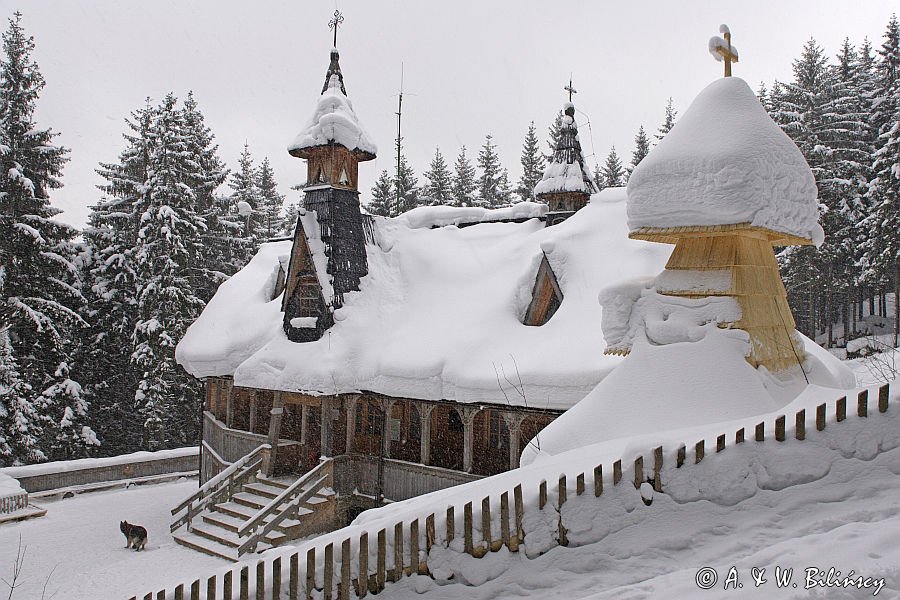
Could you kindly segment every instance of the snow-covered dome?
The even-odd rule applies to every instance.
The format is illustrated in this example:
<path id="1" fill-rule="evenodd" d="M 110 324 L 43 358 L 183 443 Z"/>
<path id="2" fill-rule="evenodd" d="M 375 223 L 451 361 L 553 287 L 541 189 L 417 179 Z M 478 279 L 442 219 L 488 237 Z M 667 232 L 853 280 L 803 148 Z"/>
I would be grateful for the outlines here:
<path id="1" fill-rule="evenodd" d="M 818 223 L 817 190 L 813 175 L 802 154 L 790 138 L 772 121 L 748 85 L 741 78 L 727 77 L 714 82 L 700 93 L 676 125 L 650 154 L 634 169 L 628 184 L 628 224 L 630 229 L 711 226 L 744 223 L 795 236 L 821 244 L 824 236 Z"/>
<path id="2" fill-rule="evenodd" d="M 289 153 L 300 158 L 307 158 L 305 150 L 334 143 L 365 155 L 364 160 L 374 158 L 377 153 L 377 147 L 360 122 L 344 89 L 343 80 L 338 63 L 339 54 L 335 48 L 331 50 L 331 63 L 324 88 L 312 117 L 306 126 L 288 147 Z"/>

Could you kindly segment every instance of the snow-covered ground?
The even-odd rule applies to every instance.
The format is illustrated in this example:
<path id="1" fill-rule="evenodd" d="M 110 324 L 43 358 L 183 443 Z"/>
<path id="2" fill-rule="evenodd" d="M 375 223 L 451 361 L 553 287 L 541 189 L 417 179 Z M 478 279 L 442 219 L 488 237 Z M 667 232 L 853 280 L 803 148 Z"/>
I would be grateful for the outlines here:
<path id="1" fill-rule="evenodd" d="M 541 557 L 528 550 L 541 538 L 526 539 L 526 551 L 511 555 L 504 550 L 479 560 L 456 551 L 435 550 L 428 563 L 442 571 L 444 576 L 408 578 L 388 587 L 385 597 L 409 600 L 427 592 L 430 598 L 763 598 L 868 598 L 885 579 L 878 598 L 900 598 L 900 436 L 896 391 L 889 414 L 859 419 L 828 425 L 824 433 L 810 432 L 808 441 L 758 444 L 750 442 L 677 471 L 669 467 L 665 493 L 655 495 L 651 506 L 644 507 L 636 490 L 627 484 L 607 488 L 601 500 L 588 496 L 570 498 L 563 511 L 575 548 L 554 547 Z M 47 517 L 0 527 L 0 576 L 9 580 L 19 535 L 28 547 L 16 600 L 41 597 L 41 589 L 49 577 L 46 596 L 69 599 L 126 598 L 226 570 L 231 564 L 176 546 L 168 533 L 169 508 L 197 488 L 194 480 L 89 494 L 46 503 Z M 532 489 L 535 475 L 552 479 L 557 472 L 579 468 L 607 450 L 599 447 L 566 456 L 551 457 L 526 469 L 444 492 L 440 501 L 433 495 L 363 515 L 354 527 L 384 526 L 378 520 L 406 518 L 402 515 L 431 509 L 467 489 L 467 496 L 493 492 L 515 479 L 529 480 L 525 487 Z M 830 581 L 843 581 L 852 569 L 854 577 L 872 578 L 868 589 L 806 588 L 808 568 L 827 571 L 832 567 L 839 571 Z M 148 526 L 151 540 L 145 553 L 126 550 L 117 524 L 122 519 Z M 699 590 L 695 576 L 704 567 L 715 569 L 719 583 L 711 590 Z M 775 569 L 794 569 L 788 588 L 777 588 Z M 738 589 L 724 589 L 731 567 L 735 567 Z M 624 441 L 625 446 L 644 447 L 648 441 L 638 438 Z M 284 548 L 265 554 L 268 558 L 291 550 Z M 817 571 L 810 581 L 829 581 Z M 755 586 L 753 568 L 759 578 L 767 581 Z M 617 455 L 627 456 L 627 448 L 618 448 Z M 453 572 L 453 582 L 441 580 Z"/>
<path id="2" fill-rule="evenodd" d="M 161 586 L 172 579 L 187 579 L 226 565 L 226 561 L 204 555 L 177 545 L 169 534 L 170 508 L 197 489 L 197 479 L 190 479 L 162 484 L 138 486 L 112 491 L 90 493 L 53 501 L 42 499 L 37 503 L 48 511 L 45 517 L 0 525 L 0 578 L 10 583 L 20 538 L 25 553 L 17 588 L 12 595 L 12 600 L 36 600 L 40 599 L 75 600 L 125 599 Z M 125 548 L 125 537 L 119 532 L 119 523 L 124 520 L 145 526 L 150 534 L 145 551 L 137 552 Z M 0 581 L 0 597 L 7 598 L 7 585 Z"/>

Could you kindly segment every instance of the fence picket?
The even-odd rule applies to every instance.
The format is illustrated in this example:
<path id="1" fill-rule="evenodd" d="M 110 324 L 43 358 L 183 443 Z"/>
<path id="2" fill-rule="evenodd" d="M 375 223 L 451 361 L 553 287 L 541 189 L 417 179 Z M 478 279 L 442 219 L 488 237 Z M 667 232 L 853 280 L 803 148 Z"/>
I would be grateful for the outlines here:
<path id="1" fill-rule="evenodd" d="M 716 452 L 718 453 L 724 450 L 725 448 L 726 437 L 725 434 L 720 434 L 717 438 Z"/>
<path id="2" fill-rule="evenodd" d="M 677 451 L 676 460 L 676 468 L 681 468 L 686 460 L 686 447 L 683 443 L 682 445 L 678 447 Z"/>
<path id="3" fill-rule="evenodd" d="M 515 533 L 515 540 L 510 550 L 516 552 L 518 551 L 519 544 L 524 540 L 524 530 L 523 526 L 524 516 L 524 505 L 521 484 L 515 486 L 514 491 Z"/>
<path id="4" fill-rule="evenodd" d="M 654 451 L 653 487 L 655 491 L 662 491 L 661 472 L 663 464 L 663 447 L 659 446 Z"/>
<path id="5" fill-rule="evenodd" d="M 312 597 L 312 594 L 315 588 L 316 560 L 315 558 L 316 552 L 314 547 L 308 550 L 306 558 L 306 580 L 304 600 L 307 600 Z"/>
<path id="6" fill-rule="evenodd" d="M 419 572 L 419 519 L 414 519 L 410 524 L 410 570 L 411 574 L 418 574 Z"/>
<path id="7" fill-rule="evenodd" d="M 846 406 L 847 400 L 845 396 L 838 399 L 836 403 L 836 421 L 841 422 L 846 419 Z"/>
<path id="8" fill-rule="evenodd" d="M 868 416 L 868 409 L 867 405 L 868 401 L 868 390 L 863 390 L 858 393 L 858 408 L 857 413 L 859 418 L 864 418 Z"/>
<path id="9" fill-rule="evenodd" d="M 289 561 L 289 600 L 298 600 L 299 572 L 299 556 L 296 552 L 291 555 Z"/>
<path id="10" fill-rule="evenodd" d="M 508 492 L 502 492 L 500 499 L 500 509 L 501 545 L 510 548 L 509 508 L 509 501 Z"/>
<path id="11" fill-rule="evenodd" d="M 634 464 L 634 480 L 633 482 L 635 489 L 639 489 L 644 481 L 643 466 L 643 456 L 640 456 L 635 459 Z"/>
<path id="12" fill-rule="evenodd" d="M 265 600 L 265 593 L 266 589 L 265 580 L 265 562 L 261 560 L 257 563 L 256 576 L 256 600 Z"/>
<path id="13" fill-rule="evenodd" d="M 756 425 L 755 430 L 755 441 L 759 442 L 763 442 L 765 438 L 765 424 L 762 422 Z"/>
<path id="14" fill-rule="evenodd" d="M 249 600 L 249 566 L 244 566 L 240 572 L 240 581 L 239 600 Z"/>
<path id="15" fill-rule="evenodd" d="M 351 540 L 348 538 L 342 542 L 341 551 L 341 564 L 340 581 L 339 596 L 340 600 L 350 600 L 351 574 L 350 564 L 351 544 Z"/>
<path id="16" fill-rule="evenodd" d="M 402 521 L 394 525 L 394 565 L 393 576 L 391 580 L 395 582 L 400 580 L 404 571 L 404 554 L 403 531 L 404 529 Z"/>
<path id="17" fill-rule="evenodd" d="M 377 535 L 377 553 L 376 576 L 376 588 L 378 592 L 382 591 L 385 587 L 386 575 L 386 529 L 382 528 Z"/>
<path id="18" fill-rule="evenodd" d="M 357 594 L 360 599 L 367 595 L 369 586 L 368 563 L 369 554 L 368 545 L 368 532 L 363 532 L 360 536 L 359 544 L 358 559 L 359 568 L 358 577 L 358 590 Z"/>
<path id="19" fill-rule="evenodd" d="M 208 578 L 207 583 L 207 588 L 206 599 L 215 599 L 216 595 L 216 578 L 217 577 L 213 576 Z"/>
<path id="20" fill-rule="evenodd" d="M 820 431 L 824 430 L 826 425 L 826 404 L 824 403 L 817 406 L 816 417 L 816 430 Z"/>
<path id="21" fill-rule="evenodd" d="M 468 554 L 473 555 L 473 527 L 472 504 L 473 503 L 469 502 L 464 505 L 464 551 Z"/>
<path id="22" fill-rule="evenodd" d="M 576 496 L 580 496 L 584 493 L 585 489 L 585 473 L 580 473 L 576 479 Z"/>
<path id="23" fill-rule="evenodd" d="M 200 600 L 200 585 L 201 583 L 199 579 L 194 581 L 191 585 L 190 594 L 190 600 Z"/>
<path id="24" fill-rule="evenodd" d="M 703 459 L 705 455 L 705 440 L 701 440 L 695 444 L 695 464 L 700 463 Z"/>
<path id="25" fill-rule="evenodd" d="M 795 433 L 795 438 L 798 440 L 805 440 L 806 416 L 805 409 L 796 412 Z"/>
<path id="26" fill-rule="evenodd" d="M 776 441 L 782 442 L 785 441 L 785 415 L 781 415 L 776 419 L 775 426 L 775 435 Z"/>
<path id="27" fill-rule="evenodd" d="M 593 469 L 594 487 L 594 494 L 596 498 L 602 495 L 603 489 L 603 484 L 602 465 L 598 465 Z"/>
<path id="28" fill-rule="evenodd" d="M 621 460 L 616 460 L 613 465 L 613 486 L 617 485 L 621 480 L 622 474 Z"/>
<path id="29" fill-rule="evenodd" d="M 426 554 L 430 553 L 432 548 L 436 544 L 435 521 L 435 514 L 433 513 L 426 518 Z"/>
<path id="30" fill-rule="evenodd" d="M 323 584 L 323 596 L 324 600 L 333 600 L 334 550 L 333 543 L 328 543 L 325 548 L 324 553 Z"/>
<path id="31" fill-rule="evenodd" d="M 879 397 L 878 401 L 879 411 L 882 413 L 887 412 L 889 403 L 889 384 L 884 384 L 879 389 Z"/>

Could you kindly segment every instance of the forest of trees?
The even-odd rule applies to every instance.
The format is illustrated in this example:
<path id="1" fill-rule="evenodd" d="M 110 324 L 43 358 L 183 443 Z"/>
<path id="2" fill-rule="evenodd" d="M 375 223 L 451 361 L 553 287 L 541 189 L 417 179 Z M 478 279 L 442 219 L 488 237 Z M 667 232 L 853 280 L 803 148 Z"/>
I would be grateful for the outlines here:
<path id="1" fill-rule="evenodd" d="M 34 45 L 16 12 L 3 36 L 0 60 L 0 448 L 0 466 L 175 447 L 197 442 L 202 387 L 175 362 L 174 347 L 222 282 L 247 263 L 262 241 L 293 233 L 299 207 L 296 201 L 286 206 L 267 157 L 256 163 L 246 143 L 233 172 L 226 168 L 194 95 L 147 100 L 125 119 L 122 147 L 109 152 L 117 158 L 96 168 L 103 181 L 83 232 L 60 222 L 50 200 L 71 151 L 54 143 L 57 133 L 35 121 L 35 110 L 45 82 L 32 56 Z M 847 40 L 832 58 L 811 38 L 793 64 L 793 80 L 762 85 L 758 94 L 763 106 L 803 152 L 815 175 L 826 242 L 821 248 L 793 247 L 779 251 L 780 265 L 799 329 L 831 346 L 867 332 L 873 314 L 898 327 L 900 305 L 888 301 L 900 285 L 900 27 L 893 17 L 878 48 L 865 39 L 856 45 Z M 453 155 L 436 148 L 427 170 L 419 178 L 403 154 L 403 138 L 394 141 L 400 168 L 380 173 L 366 208 L 375 215 L 393 216 L 422 205 L 498 207 L 534 199 L 533 190 L 548 161 L 533 122 L 526 129 L 520 157 L 521 175 L 514 184 L 490 134 L 476 151 L 463 146 Z M 639 124 L 630 153 L 610 148 L 605 160 L 597 160 L 593 175 L 598 188 L 625 185 L 631 172 L 678 121 L 670 97 L 661 124 L 651 135 Z M 560 118 L 548 130 L 544 148 L 553 151 Z"/>

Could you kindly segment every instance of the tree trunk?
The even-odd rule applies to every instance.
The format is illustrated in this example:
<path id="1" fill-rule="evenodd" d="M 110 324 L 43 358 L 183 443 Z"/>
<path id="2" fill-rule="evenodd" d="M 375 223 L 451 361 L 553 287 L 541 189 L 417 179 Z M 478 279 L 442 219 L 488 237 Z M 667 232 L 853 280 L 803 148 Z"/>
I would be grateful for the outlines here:
<path id="1" fill-rule="evenodd" d="M 893 345 L 895 348 L 899 346 L 898 339 L 900 336 L 900 257 L 896 257 L 895 260 L 894 286 L 894 336 Z"/>

